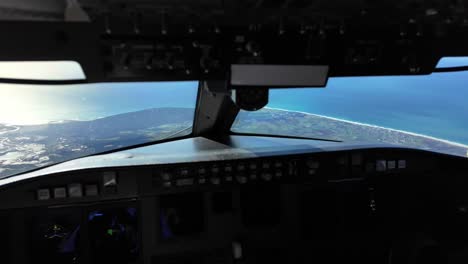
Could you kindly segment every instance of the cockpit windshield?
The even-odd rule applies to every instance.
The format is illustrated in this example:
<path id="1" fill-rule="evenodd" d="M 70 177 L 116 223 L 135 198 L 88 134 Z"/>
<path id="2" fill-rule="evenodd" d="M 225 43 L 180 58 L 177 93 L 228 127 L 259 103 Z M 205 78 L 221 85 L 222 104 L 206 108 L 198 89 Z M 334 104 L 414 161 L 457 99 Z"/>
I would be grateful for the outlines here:
<path id="1" fill-rule="evenodd" d="M 467 71 L 436 73 L 420 76 L 356 77 L 331 78 L 325 89 L 316 88 L 294 89 L 278 89 L 270 90 L 268 107 L 256 112 L 241 111 L 232 128 L 233 132 L 283 135 L 331 139 L 349 142 L 381 142 L 463 156 L 467 157 L 468 143 L 468 89 L 466 89 Z M 444 66 L 450 65 L 445 61 Z"/>
<path id="2" fill-rule="evenodd" d="M 49 85 L 18 84 L 6 83 L 0 84 L 0 178 L 20 173 L 76 158 L 170 138 L 186 136 L 192 133 L 199 82 L 134 82 L 128 83 L 96 83 Z M 326 88 L 270 89 L 268 107 L 256 112 L 240 111 L 231 129 L 236 133 L 282 135 L 335 140 L 347 142 L 380 142 L 446 153 L 466 157 L 468 153 L 468 90 L 466 86 L 468 71 L 434 73 L 430 75 L 411 76 L 361 77 L 344 77 L 330 78 Z M 443 67 L 450 67 L 450 60 L 444 60 Z M 460 64 L 460 59 L 452 61 Z"/>
<path id="3" fill-rule="evenodd" d="M 4 177 L 79 157 L 120 148 L 173 137 L 178 137 L 191 134 L 198 87 L 198 82 L 159 82 L 155 83 L 116 83 L 61 85 L 42 85 L 0 84 L 0 177 Z"/>

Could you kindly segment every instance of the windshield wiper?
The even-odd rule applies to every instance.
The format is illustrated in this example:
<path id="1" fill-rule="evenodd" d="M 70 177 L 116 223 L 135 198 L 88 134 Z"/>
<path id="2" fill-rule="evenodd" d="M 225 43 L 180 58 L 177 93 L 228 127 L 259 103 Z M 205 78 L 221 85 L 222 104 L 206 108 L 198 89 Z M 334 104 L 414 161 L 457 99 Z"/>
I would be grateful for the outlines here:
<path id="1" fill-rule="evenodd" d="M 299 136 L 283 135 L 266 134 L 256 133 L 247 133 L 231 132 L 231 135 L 248 136 L 266 137 L 277 138 L 293 139 L 310 140 L 322 141 L 331 142 L 337 142 L 337 143 L 342 142 L 344 141 L 332 139 L 317 138 L 311 137 L 303 137 Z"/>

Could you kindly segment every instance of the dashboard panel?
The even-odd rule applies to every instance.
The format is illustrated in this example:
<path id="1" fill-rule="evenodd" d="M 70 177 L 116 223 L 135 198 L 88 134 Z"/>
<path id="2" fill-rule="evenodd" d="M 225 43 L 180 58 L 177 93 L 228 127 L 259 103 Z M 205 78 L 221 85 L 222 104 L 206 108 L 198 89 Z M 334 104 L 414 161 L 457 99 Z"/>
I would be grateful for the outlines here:
<path id="1" fill-rule="evenodd" d="M 468 168 L 466 159 L 417 150 L 375 147 L 350 150 L 314 151 L 286 154 L 269 150 L 269 155 L 244 158 L 85 169 L 49 174 L 5 185 L 0 192 L 0 248 L 4 263 L 139 263 L 269 263 L 276 261 L 307 263 L 326 259 L 329 263 L 341 261 L 358 261 L 366 263 L 388 263 L 389 256 L 398 259 L 408 247 L 399 248 L 395 244 L 409 234 L 419 236 L 432 241 L 468 241 L 468 229 L 463 221 L 467 218 L 468 199 L 463 191 L 467 183 L 463 176 Z"/>

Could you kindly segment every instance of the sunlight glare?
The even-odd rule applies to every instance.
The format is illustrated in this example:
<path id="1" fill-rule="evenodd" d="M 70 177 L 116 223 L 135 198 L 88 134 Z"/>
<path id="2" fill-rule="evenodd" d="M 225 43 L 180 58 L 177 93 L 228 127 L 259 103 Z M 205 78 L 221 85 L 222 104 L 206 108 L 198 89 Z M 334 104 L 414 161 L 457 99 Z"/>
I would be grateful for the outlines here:
<path id="1" fill-rule="evenodd" d="M 0 61 L 0 78 L 11 79 L 34 80 L 82 80 L 86 79 L 84 72 L 79 63 L 72 61 Z"/>

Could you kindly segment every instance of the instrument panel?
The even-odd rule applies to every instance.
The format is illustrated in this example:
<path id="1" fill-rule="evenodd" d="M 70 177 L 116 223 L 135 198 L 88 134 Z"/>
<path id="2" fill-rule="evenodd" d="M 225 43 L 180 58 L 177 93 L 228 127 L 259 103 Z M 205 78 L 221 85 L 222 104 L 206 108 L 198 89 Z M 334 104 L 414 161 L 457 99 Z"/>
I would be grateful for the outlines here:
<path id="1" fill-rule="evenodd" d="M 405 201 L 405 209 L 398 208 L 402 203 L 401 199 L 410 197 L 420 199 L 429 197 L 435 175 L 458 170 L 465 160 L 432 153 L 402 149 L 366 149 L 361 150 L 259 157 L 255 158 L 85 170 L 49 175 L 31 179 L 24 183 L 11 185 L 0 192 L 0 235 L 0 251 L 7 263 L 30 263 L 38 261 L 49 263 L 234 263 L 269 263 L 279 260 L 303 263 L 327 258 L 335 261 L 362 260 L 367 263 L 381 261 L 388 257 L 388 241 L 382 234 L 394 228 L 408 225 L 400 220 L 416 211 L 424 211 L 426 207 L 410 200 Z M 420 182 L 423 177 L 429 181 Z"/>
<path id="2" fill-rule="evenodd" d="M 412 168 L 408 165 L 415 162 L 413 169 L 422 170 L 430 170 L 435 167 L 434 163 L 419 164 L 419 158 L 409 162 L 408 159 L 414 155 L 411 150 L 377 150 L 333 152 L 318 154 L 302 154 L 241 159 L 226 159 L 219 161 L 208 161 L 165 164 L 150 166 L 132 166 L 112 169 L 87 169 L 53 174 L 27 180 L 28 184 L 11 184 L 5 192 L 0 193 L 0 198 L 7 197 L 7 199 L 0 199 L 0 208 L 27 207 L 81 203 L 130 198 L 137 198 L 141 196 L 183 192 L 194 190 L 201 190 L 208 191 L 246 185 L 281 184 L 308 184 L 338 181 L 363 180 L 373 177 L 377 175 L 410 173 Z"/>

